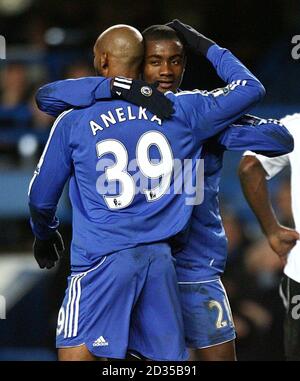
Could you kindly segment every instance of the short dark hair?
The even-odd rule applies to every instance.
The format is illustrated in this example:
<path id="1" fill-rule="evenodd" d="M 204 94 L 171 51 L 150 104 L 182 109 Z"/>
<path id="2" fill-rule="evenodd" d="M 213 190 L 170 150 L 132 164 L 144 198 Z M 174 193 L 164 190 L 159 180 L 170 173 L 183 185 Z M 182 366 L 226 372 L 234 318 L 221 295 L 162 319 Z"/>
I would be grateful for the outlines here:
<path id="1" fill-rule="evenodd" d="M 182 44 L 182 42 L 179 37 L 175 30 L 170 27 L 166 25 L 152 25 L 144 30 L 142 33 L 143 36 L 145 41 L 165 40 L 169 40 L 178 39 Z"/>

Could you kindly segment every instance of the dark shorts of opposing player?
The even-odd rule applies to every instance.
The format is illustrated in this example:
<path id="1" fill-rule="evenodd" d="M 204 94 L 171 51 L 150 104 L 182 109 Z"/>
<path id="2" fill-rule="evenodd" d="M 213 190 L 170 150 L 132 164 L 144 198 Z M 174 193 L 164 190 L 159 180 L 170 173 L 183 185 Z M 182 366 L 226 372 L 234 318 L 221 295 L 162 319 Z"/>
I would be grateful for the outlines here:
<path id="1" fill-rule="evenodd" d="M 294 361 L 300 361 L 300 283 L 299 283 L 284 275 L 281 282 L 280 289 L 280 295 L 286 310 L 286 314 L 284 324 L 284 341 L 285 355 L 287 360 Z"/>
<path id="2" fill-rule="evenodd" d="M 72 273 L 68 280 L 68 286 L 58 318 L 56 347 L 61 348 L 78 346 L 85 344 L 91 353 L 98 357 L 124 359 L 128 350 L 137 353 L 147 358 L 154 360 L 177 361 L 186 360 L 188 356 L 184 340 L 183 322 L 179 298 L 179 293 L 173 259 L 168 244 L 158 243 L 121 251 L 102 258 L 98 265 L 82 273 Z"/>
<path id="3" fill-rule="evenodd" d="M 201 282 L 179 282 L 180 298 L 184 320 L 185 336 L 187 347 L 195 349 L 202 349 L 222 344 L 234 340 L 236 336 L 229 303 L 224 287 L 219 279 Z"/>

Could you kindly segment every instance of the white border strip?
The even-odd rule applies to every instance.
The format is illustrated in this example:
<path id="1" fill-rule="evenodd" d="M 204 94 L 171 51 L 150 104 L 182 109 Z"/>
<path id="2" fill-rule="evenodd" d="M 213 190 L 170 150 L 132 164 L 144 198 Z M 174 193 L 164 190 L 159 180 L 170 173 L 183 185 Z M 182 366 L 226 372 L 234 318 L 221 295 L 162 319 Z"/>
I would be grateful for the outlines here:
<path id="1" fill-rule="evenodd" d="M 65 111 L 59 115 L 57 119 L 55 121 L 50 131 L 50 133 L 47 142 L 45 146 L 42 154 L 37 165 L 37 170 L 35 170 L 34 174 L 30 182 L 28 190 L 28 195 L 29 197 L 30 193 L 33 183 L 41 168 L 44 161 L 45 156 L 52 137 L 56 128 L 58 124 L 64 116 L 68 114 L 70 112 L 74 110 L 72 109 Z"/>
<path id="2" fill-rule="evenodd" d="M 213 282 L 220 281 L 220 278 L 217 278 L 217 279 L 202 281 L 198 281 L 192 282 L 194 281 L 188 282 L 178 282 L 178 284 L 197 284 L 208 283 Z"/>

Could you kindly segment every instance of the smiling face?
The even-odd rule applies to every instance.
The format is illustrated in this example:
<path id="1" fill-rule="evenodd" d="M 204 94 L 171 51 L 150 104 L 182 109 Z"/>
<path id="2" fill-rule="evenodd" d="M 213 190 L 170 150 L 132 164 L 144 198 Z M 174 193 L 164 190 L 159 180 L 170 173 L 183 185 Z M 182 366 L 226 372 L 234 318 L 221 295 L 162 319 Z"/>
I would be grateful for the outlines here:
<path id="1" fill-rule="evenodd" d="M 145 48 L 145 55 L 143 73 L 144 80 L 150 83 L 159 82 L 158 90 L 162 92 L 171 91 L 176 92 L 181 83 L 185 67 L 185 56 L 183 46 L 178 39 L 168 39 L 166 40 L 154 40 L 146 41 Z"/>

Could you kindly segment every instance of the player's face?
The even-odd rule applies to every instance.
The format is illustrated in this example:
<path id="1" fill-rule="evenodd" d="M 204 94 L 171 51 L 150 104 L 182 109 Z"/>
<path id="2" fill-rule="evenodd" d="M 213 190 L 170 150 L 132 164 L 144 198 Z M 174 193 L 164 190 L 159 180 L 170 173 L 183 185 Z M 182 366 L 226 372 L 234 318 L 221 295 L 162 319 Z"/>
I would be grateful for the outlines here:
<path id="1" fill-rule="evenodd" d="M 183 46 L 179 40 L 161 40 L 157 41 L 146 41 L 145 56 L 143 72 L 143 76 L 144 80 L 150 83 L 159 82 L 158 90 L 162 92 L 171 91 L 176 91 L 180 86 L 184 72 L 185 66 L 185 58 Z"/>

